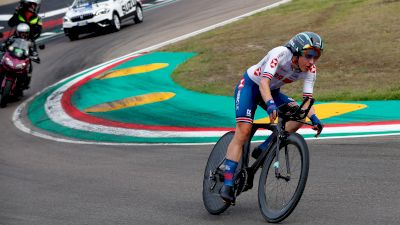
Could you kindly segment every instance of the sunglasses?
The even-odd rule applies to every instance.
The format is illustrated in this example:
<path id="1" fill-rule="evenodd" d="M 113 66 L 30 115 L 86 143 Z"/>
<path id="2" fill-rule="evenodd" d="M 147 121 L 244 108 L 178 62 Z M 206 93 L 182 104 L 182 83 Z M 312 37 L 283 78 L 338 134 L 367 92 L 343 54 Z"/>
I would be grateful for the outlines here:
<path id="1" fill-rule="evenodd" d="M 308 59 L 310 59 L 315 58 L 313 59 L 318 60 L 321 54 L 321 50 L 316 48 L 310 48 L 308 49 L 304 49 L 302 52 L 302 56 L 303 56 Z"/>

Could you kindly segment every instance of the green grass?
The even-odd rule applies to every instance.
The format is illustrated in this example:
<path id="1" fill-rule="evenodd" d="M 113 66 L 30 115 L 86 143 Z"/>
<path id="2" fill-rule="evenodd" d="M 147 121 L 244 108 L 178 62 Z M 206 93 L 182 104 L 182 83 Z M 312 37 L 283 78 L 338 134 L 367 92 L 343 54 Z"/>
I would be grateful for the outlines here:
<path id="1" fill-rule="evenodd" d="M 314 92 L 315 99 L 327 101 L 332 100 L 367 100 L 400 99 L 400 24 L 400 0 L 295 0 L 290 3 L 281 6 L 255 15 L 242 20 L 166 47 L 160 50 L 165 51 L 195 52 L 199 54 L 177 69 L 173 75 L 174 81 L 186 88 L 195 91 L 206 93 L 231 96 L 235 85 L 247 68 L 256 63 L 272 48 L 284 44 L 294 35 L 302 31 L 312 31 L 321 35 L 325 41 L 325 52 L 318 62 L 317 79 Z M 283 92 L 294 97 L 301 96 L 303 81 L 284 86 Z"/>

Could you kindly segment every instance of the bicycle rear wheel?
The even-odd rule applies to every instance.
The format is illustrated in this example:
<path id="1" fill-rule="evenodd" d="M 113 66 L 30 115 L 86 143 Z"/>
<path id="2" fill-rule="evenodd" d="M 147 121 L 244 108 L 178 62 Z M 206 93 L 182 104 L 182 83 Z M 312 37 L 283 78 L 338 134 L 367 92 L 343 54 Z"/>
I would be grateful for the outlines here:
<path id="1" fill-rule="evenodd" d="M 300 199 L 304 190 L 308 176 L 309 166 L 309 155 L 307 145 L 303 137 L 296 133 L 292 133 L 285 142 L 284 140 L 281 144 L 279 155 L 279 170 L 281 177 L 277 177 L 275 173 L 276 159 L 276 143 L 268 154 L 261 173 L 258 190 L 259 208 L 264 218 L 269 222 L 276 223 L 280 222 L 289 216 L 293 211 Z"/>
<path id="2" fill-rule="evenodd" d="M 227 149 L 234 135 L 235 131 L 230 131 L 222 136 L 215 145 L 208 159 L 206 167 L 204 172 L 203 183 L 203 189 L 202 193 L 203 197 L 203 202 L 205 207 L 210 214 L 216 215 L 220 214 L 226 210 L 230 205 L 225 203 L 220 196 L 219 192 L 224 182 L 223 176 L 224 170 L 223 166 L 224 164 L 223 162 L 225 158 Z M 238 168 L 237 172 L 241 167 L 241 162 L 239 162 Z"/>

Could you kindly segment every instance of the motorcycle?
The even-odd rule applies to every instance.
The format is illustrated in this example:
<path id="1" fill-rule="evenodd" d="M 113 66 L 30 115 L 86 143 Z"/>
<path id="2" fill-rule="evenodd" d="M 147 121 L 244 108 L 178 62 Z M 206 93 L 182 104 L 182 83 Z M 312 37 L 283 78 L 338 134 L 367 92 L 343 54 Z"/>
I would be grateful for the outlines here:
<path id="1" fill-rule="evenodd" d="M 30 70 L 31 64 L 31 60 L 35 61 L 30 55 L 30 42 L 24 39 L 20 38 L 16 38 L 12 44 L 6 48 L 5 52 L 1 59 L 0 70 L 0 107 L 3 108 L 7 106 L 7 104 L 12 98 L 17 99 L 23 96 L 24 85 L 28 78 L 28 73 Z"/>

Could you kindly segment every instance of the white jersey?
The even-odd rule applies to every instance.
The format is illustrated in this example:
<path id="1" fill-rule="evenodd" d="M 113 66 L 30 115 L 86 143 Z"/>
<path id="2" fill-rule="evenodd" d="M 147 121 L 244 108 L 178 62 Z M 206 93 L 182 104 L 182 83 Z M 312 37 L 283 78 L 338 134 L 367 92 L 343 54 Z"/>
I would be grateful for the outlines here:
<path id="1" fill-rule="evenodd" d="M 314 84 L 316 79 L 316 66 L 314 65 L 306 72 L 302 72 L 296 71 L 292 69 L 292 59 L 293 55 L 289 49 L 283 46 L 279 46 L 269 51 L 267 55 L 257 64 L 250 67 L 247 71 L 249 78 L 259 85 L 262 78 L 265 77 L 271 79 L 270 85 L 270 89 L 274 90 L 279 88 L 286 84 L 293 82 L 300 79 L 304 79 L 303 94 L 304 97 L 312 97 L 313 89 Z"/>

